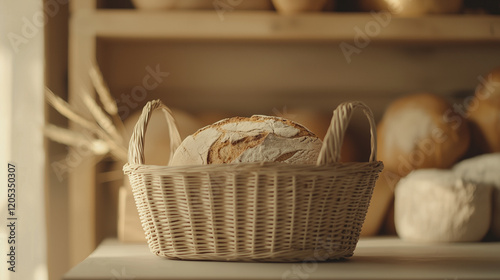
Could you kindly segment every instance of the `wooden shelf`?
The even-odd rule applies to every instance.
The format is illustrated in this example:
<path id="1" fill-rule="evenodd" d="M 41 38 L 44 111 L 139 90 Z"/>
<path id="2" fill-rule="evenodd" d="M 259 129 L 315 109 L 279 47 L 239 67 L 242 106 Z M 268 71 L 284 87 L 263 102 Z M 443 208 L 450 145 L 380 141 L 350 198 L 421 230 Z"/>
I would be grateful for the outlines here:
<path id="1" fill-rule="evenodd" d="M 96 9 L 96 0 L 70 1 L 72 8 L 69 37 L 69 103 L 85 112 L 78 94 L 82 88 L 93 88 L 88 75 L 90 61 L 97 59 L 116 98 L 120 98 L 121 94 L 131 94 L 131 90 L 142 83 L 146 67 L 160 65 L 162 70 L 173 74 L 140 102 L 168 95 L 169 105 L 188 105 L 194 110 L 210 104 L 217 110 L 231 102 L 231 107 L 248 115 L 257 108 L 263 113 L 302 102 L 302 95 L 307 93 L 309 102 L 329 110 L 341 99 L 364 99 L 379 116 L 386 103 L 395 96 L 412 91 L 425 90 L 441 94 L 473 90 L 477 83 L 477 77 L 499 64 L 500 16 L 480 15 L 453 15 L 416 18 L 392 18 L 388 24 L 379 23 L 373 15 L 368 13 L 320 13 L 285 16 L 272 11 L 226 11 L 221 19 L 216 10 L 153 12 L 129 10 Z M 102 190 L 97 187 L 95 159 L 88 157 L 78 162 L 78 172 L 70 173 L 68 185 L 70 264 L 75 265 L 90 254 L 102 237 L 96 200 Z M 343 41 L 355 46 L 359 30 L 368 31 L 370 43 L 378 46 L 368 47 L 360 54 L 352 55 L 352 64 L 339 46 Z"/>
<path id="2" fill-rule="evenodd" d="M 312 280 L 343 279 L 474 279 L 499 279 L 500 243 L 465 243 L 443 244 L 423 244 L 406 242 L 392 236 L 360 239 L 353 257 L 345 261 L 320 263 L 311 258 L 301 263 L 242 263 L 195 261 L 180 261 L 163 259 L 151 253 L 146 244 L 125 244 L 112 240 L 107 240 L 89 257 L 65 275 L 64 280 L 133 279 L 196 279 L 200 280 L 223 279 L 308 279 Z"/>
<path id="3" fill-rule="evenodd" d="M 187 11 L 149 12 L 133 10 L 85 10 L 75 14 L 72 23 L 90 30 L 100 37 L 113 38 L 159 38 L 182 39 L 208 39 L 217 40 L 221 39 L 240 40 L 274 40 L 297 41 L 309 40 L 326 41 L 340 41 L 353 42 L 360 30 L 369 36 L 371 40 L 379 42 L 414 42 L 435 43 L 458 42 L 500 42 L 500 17 L 487 15 L 453 15 L 412 18 L 393 17 L 388 19 L 386 15 L 379 15 L 383 20 L 377 20 L 376 16 L 368 13 L 315 13 L 290 16 L 281 15 L 271 11 L 261 12 L 245 12 L 241 11 L 225 12 L 221 18 L 216 11 Z"/>

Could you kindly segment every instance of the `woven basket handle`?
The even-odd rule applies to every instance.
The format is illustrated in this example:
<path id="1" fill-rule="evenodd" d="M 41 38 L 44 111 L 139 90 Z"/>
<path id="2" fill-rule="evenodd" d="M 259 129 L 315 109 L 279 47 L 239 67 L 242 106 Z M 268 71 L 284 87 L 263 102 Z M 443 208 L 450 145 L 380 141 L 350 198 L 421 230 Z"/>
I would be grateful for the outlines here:
<path id="1" fill-rule="evenodd" d="M 338 162 L 340 159 L 341 148 L 343 143 L 344 135 L 352 116 L 354 110 L 359 108 L 363 110 L 363 112 L 368 119 L 370 125 L 371 143 L 371 154 L 369 160 L 371 162 L 376 161 L 377 146 L 376 143 L 376 126 L 372 111 L 368 106 L 361 102 L 355 101 L 357 102 L 348 102 L 340 104 L 334 111 L 332 119 L 321 149 L 317 162 L 318 165 Z"/>
<path id="2" fill-rule="evenodd" d="M 154 100 L 148 102 L 144 107 L 141 115 L 136 124 L 131 138 L 129 144 L 128 160 L 130 164 L 144 164 L 145 160 L 144 151 L 144 144 L 146 132 L 152 112 L 158 109 L 162 109 L 166 118 L 168 125 L 170 140 L 170 148 L 169 163 L 173 156 L 174 152 L 181 143 L 181 138 L 175 121 L 169 108 L 162 103 L 161 100 Z"/>

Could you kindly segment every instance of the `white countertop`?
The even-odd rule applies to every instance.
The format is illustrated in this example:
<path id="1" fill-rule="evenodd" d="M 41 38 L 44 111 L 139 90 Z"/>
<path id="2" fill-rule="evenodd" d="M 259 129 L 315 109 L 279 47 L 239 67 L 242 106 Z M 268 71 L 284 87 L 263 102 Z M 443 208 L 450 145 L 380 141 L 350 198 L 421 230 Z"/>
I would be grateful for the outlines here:
<path id="1" fill-rule="evenodd" d="M 437 244 L 422 244 L 405 242 L 393 237 L 378 237 L 376 238 L 362 238 L 359 242 L 353 257 L 347 260 L 338 262 L 317 263 L 313 261 L 298 263 L 243 263 L 169 260 L 154 256 L 149 250 L 146 244 L 125 244 L 112 239 L 104 241 L 89 257 L 66 274 L 63 280 L 134 279 L 174 279 L 178 280 L 213 279 L 253 279 L 257 280 L 280 279 L 305 279 L 309 280 L 330 279 L 443 279 L 452 280 L 475 279 L 500 279 L 500 242 Z"/>

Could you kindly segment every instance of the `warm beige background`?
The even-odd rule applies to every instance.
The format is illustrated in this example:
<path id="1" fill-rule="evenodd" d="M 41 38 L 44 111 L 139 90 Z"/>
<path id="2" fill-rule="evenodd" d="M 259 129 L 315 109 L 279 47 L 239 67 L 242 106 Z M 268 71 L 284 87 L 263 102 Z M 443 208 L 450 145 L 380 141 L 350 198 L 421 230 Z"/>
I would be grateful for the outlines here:
<path id="1" fill-rule="evenodd" d="M 352 55 L 353 63 L 348 63 L 339 48 L 339 41 L 298 39 L 286 41 L 260 40 L 200 40 L 196 38 L 173 40 L 167 38 L 121 39 L 110 36 L 99 36 L 95 43 L 87 40 L 75 47 L 72 59 L 68 61 L 68 40 L 75 42 L 82 38 L 93 38 L 75 31 L 93 23 L 82 20 L 86 9 L 93 9 L 93 0 L 71 0 L 73 16 L 80 16 L 78 22 L 73 22 L 73 31 L 68 34 L 69 12 L 68 6 L 61 6 L 61 11 L 49 21 L 46 30 L 47 83 L 53 91 L 65 98 L 68 91 L 68 76 L 86 78 L 86 73 L 82 72 L 83 62 L 95 52 L 105 78 L 116 98 L 129 94 L 134 86 L 140 85 L 148 67 L 159 65 L 161 69 L 172 74 L 136 106 L 136 111 L 148 100 L 160 98 L 168 105 L 198 116 L 219 116 L 284 113 L 295 110 L 314 110 L 321 114 L 328 114 L 342 101 L 356 99 L 366 102 L 374 111 L 376 118 L 380 119 L 386 105 L 396 97 L 407 93 L 424 90 L 459 99 L 471 93 L 478 82 L 477 78 L 500 64 L 499 39 L 478 41 L 444 42 L 438 34 L 434 37 L 439 43 L 429 40 L 416 43 L 407 41 L 375 40 L 358 55 Z M 112 162 L 106 161 L 97 165 L 90 159 L 68 185 L 68 179 L 60 182 L 48 165 L 47 174 L 47 206 L 49 269 L 51 279 L 55 279 L 89 254 L 100 241 L 107 237 L 116 236 L 117 200 L 120 181 L 111 179 L 120 177 L 121 173 Z M 353 120 L 353 129 L 362 146 L 367 142 L 366 124 L 360 113 Z M 49 163 L 61 159 L 67 150 L 64 146 L 49 144 Z M 97 1 L 101 7 L 131 7 L 126 1 Z M 65 125 L 67 121 L 52 111 L 47 117 L 49 122 Z M 162 26 L 149 26 L 143 22 L 137 22 L 145 32 L 151 29 L 159 30 Z M 344 30 L 343 26 L 320 26 L 321 30 Z M 224 25 L 232 25 L 229 13 Z M 381 191 L 382 201 L 387 198 L 387 191 Z M 74 89 L 68 98 L 78 98 Z M 368 18 L 363 17 L 358 22 L 362 26 Z M 196 15 L 188 15 L 196 25 Z M 247 25 L 249 31 L 259 27 Z M 73 70 L 68 71 L 68 62 Z M 458 25 L 458 29 L 468 26 Z M 383 219 L 378 214 L 375 219 Z M 210 36 L 218 37 L 216 32 Z"/>

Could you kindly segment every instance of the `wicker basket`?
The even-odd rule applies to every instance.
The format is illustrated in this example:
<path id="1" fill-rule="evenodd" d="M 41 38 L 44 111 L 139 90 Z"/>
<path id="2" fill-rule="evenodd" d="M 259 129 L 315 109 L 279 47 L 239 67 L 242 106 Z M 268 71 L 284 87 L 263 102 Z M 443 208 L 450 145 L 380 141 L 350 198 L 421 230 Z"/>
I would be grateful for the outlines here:
<path id="1" fill-rule="evenodd" d="M 292 262 L 314 259 L 320 261 L 351 257 L 355 248 L 371 197 L 374 185 L 383 167 L 382 162 L 376 161 L 376 137 L 375 123 L 370 109 L 360 102 L 344 103 L 336 109 L 316 165 L 291 165 L 283 163 L 248 163 L 190 166 L 153 166 L 144 164 L 144 143 L 146 130 L 152 111 L 162 108 L 166 116 L 171 137 L 172 152 L 180 144 L 180 138 L 170 111 L 158 100 L 147 103 L 136 125 L 129 147 L 129 162 L 123 168 L 129 177 L 142 224 L 150 249 L 154 254 L 171 259 L 196 260 Z M 354 108 L 360 108 L 368 118 L 371 128 L 371 154 L 369 162 L 355 163 L 339 163 L 340 149 L 345 131 Z"/>

